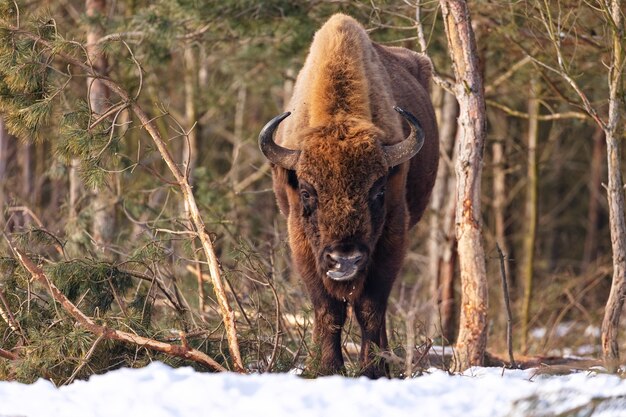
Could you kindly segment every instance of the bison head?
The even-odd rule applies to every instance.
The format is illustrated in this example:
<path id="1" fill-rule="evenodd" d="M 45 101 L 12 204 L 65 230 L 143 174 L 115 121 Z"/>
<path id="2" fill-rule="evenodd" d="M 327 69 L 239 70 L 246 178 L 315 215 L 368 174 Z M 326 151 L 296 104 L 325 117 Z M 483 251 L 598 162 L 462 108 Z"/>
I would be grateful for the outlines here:
<path id="1" fill-rule="evenodd" d="M 272 163 L 287 170 L 291 190 L 290 207 L 290 226 L 294 223 L 310 246 L 319 274 L 335 281 L 348 281 L 357 278 L 367 270 L 369 259 L 382 232 L 387 208 L 385 195 L 387 182 L 393 168 L 413 157 L 423 145 L 424 135 L 415 117 L 399 108 L 395 108 L 411 125 L 411 133 L 405 140 L 393 145 L 381 145 L 384 133 L 369 122 L 356 119 L 346 119 L 325 126 L 309 128 L 301 132 L 301 149 L 293 150 L 282 147 L 274 142 L 274 133 L 277 127 L 290 113 L 284 113 L 271 120 L 260 133 L 259 140 L 261 151 Z"/>

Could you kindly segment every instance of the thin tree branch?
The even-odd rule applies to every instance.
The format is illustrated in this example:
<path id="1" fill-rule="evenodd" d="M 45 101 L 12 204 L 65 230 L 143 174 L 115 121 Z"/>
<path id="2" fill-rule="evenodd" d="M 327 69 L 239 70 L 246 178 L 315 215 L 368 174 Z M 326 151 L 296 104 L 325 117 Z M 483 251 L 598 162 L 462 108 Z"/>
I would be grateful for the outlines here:
<path id="1" fill-rule="evenodd" d="M 41 268 L 34 264 L 28 257 L 15 247 L 12 247 L 13 251 L 21 264 L 31 275 L 33 279 L 37 281 L 46 288 L 54 299 L 85 329 L 98 336 L 131 344 L 194 361 L 217 371 L 225 371 L 225 368 L 204 353 L 195 349 L 179 345 L 174 345 L 158 341 L 126 332 L 109 328 L 98 324 L 92 319 L 86 315 L 75 305 L 54 285 Z"/>
<path id="2" fill-rule="evenodd" d="M 424 55 L 430 59 L 427 54 L 427 44 L 421 19 L 421 0 L 418 0 L 416 5 L 415 12 L 415 17 L 417 36 L 420 45 L 421 51 Z M 442 88 L 454 95 L 453 86 L 453 82 L 446 80 L 437 73 L 434 68 L 434 65 L 431 59 L 431 65 L 433 68 L 433 72 L 432 77 L 434 82 Z"/>
<path id="3" fill-rule="evenodd" d="M 513 351 L 512 334 L 512 315 L 510 303 L 510 299 L 505 264 L 505 255 L 502 251 L 499 245 L 496 242 L 496 248 L 499 256 L 503 295 L 505 303 L 507 318 L 507 344 L 509 356 L 510 364 L 511 368 L 517 368 L 516 363 L 514 359 Z"/>
<path id="4" fill-rule="evenodd" d="M 0 357 L 10 360 L 16 360 L 20 357 L 19 356 L 9 351 L 0 348 Z"/>
<path id="5" fill-rule="evenodd" d="M 81 69 L 91 76 L 97 77 L 114 93 L 128 104 L 150 136 L 174 178 L 181 191 L 188 210 L 187 215 L 197 232 L 209 264 L 209 272 L 225 326 L 228 344 L 235 370 L 239 372 L 245 372 L 239 348 L 234 313 L 229 304 L 222 278 L 220 266 L 214 247 L 198 208 L 191 186 L 175 161 L 159 131 L 142 107 L 134 101 L 126 90 L 110 78 L 99 74 L 89 65 L 64 52 L 56 52 L 56 56 Z M 7 29 L 16 34 L 20 34 L 30 39 L 52 51 L 56 50 L 51 43 L 30 32 L 22 30 L 5 23 Z"/>
<path id="6" fill-rule="evenodd" d="M 555 113 L 547 115 L 538 115 L 537 119 L 541 121 L 559 120 L 568 119 L 578 119 L 585 120 L 590 117 L 587 113 L 577 112 L 564 112 L 562 113 Z M 499 109 L 511 116 L 526 119 L 530 117 L 528 113 L 518 111 L 511 108 L 505 105 L 492 100 L 487 99 L 486 102 L 488 105 Z"/>

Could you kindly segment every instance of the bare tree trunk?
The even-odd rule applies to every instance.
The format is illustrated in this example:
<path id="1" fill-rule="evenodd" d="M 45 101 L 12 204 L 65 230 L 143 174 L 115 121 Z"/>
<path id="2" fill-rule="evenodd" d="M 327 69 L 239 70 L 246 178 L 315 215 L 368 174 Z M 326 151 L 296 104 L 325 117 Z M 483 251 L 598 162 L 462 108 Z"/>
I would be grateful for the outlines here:
<path id="1" fill-rule="evenodd" d="M 439 115 L 440 139 L 440 151 L 443 162 L 439 164 L 436 183 L 431 198 L 430 234 L 429 241 L 429 265 L 431 284 L 432 302 L 440 317 L 439 322 L 432 323 L 436 328 L 439 323 L 442 336 L 449 342 L 453 342 L 454 332 L 453 326 L 455 314 L 454 283 L 456 256 L 456 240 L 454 234 L 454 219 L 455 203 L 454 192 L 456 180 L 454 173 L 454 148 L 457 129 L 458 105 L 455 96 L 439 88 L 442 97 Z"/>
<path id="2" fill-rule="evenodd" d="M 6 196 L 5 192 L 7 173 L 8 151 L 9 136 L 4 123 L 4 119 L 0 116 L 0 230 L 4 229 L 5 221 Z"/>
<path id="3" fill-rule="evenodd" d="M 237 372 L 245 372 L 239 348 L 234 312 L 229 304 L 221 274 L 220 265 L 211 238 L 200 213 L 194 195 L 185 175 L 180 169 L 155 123 L 136 101 L 132 99 L 128 92 L 112 79 L 104 78 L 102 82 L 112 90 L 121 100 L 130 104 L 130 108 L 148 133 L 179 188 L 182 194 L 182 198 L 186 199 L 189 210 L 188 215 L 194 226 L 194 232 L 201 243 L 208 265 L 211 279 L 224 323 L 228 344 L 234 367 Z M 91 74 L 92 68 L 80 60 L 60 51 L 54 57 L 86 72 Z M 20 31 L 19 34 L 29 39 L 36 40 L 38 44 L 47 49 L 52 49 L 51 43 L 35 34 L 25 31 Z M 13 33 L 17 33 L 17 27 L 9 26 L 8 29 Z"/>
<path id="4" fill-rule="evenodd" d="M 80 161 L 75 158 L 71 160 L 68 174 L 69 178 L 69 216 L 70 222 L 75 221 L 78 213 L 78 203 L 83 193 L 82 182 L 79 173 Z"/>
<path id="5" fill-rule="evenodd" d="M 527 160 L 527 176 L 525 218 L 524 223 L 526 230 L 523 240 L 523 262 L 521 266 L 521 276 L 524 283 L 524 295 L 522 304 L 521 321 L 522 351 L 527 353 L 531 302 L 533 294 L 533 274 L 535 243 L 536 239 L 538 178 L 537 177 L 537 151 L 540 103 L 537 78 L 533 77 L 531 81 L 531 95 L 528 101 L 528 111 L 529 117 L 528 121 Z"/>
<path id="6" fill-rule="evenodd" d="M 18 143 L 18 157 L 21 173 L 21 189 L 20 198 L 23 200 L 24 204 L 30 208 L 32 206 L 34 185 L 34 145 L 31 143 Z M 31 221 L 30 216 L 22 215 L 21 218 L 22 219 L 21 226 L 27 226 Z"/>
<path id="7" fill-rule="evenodd" d="M 470 20 L 470 13 L 467 3 L 462 0 L 440 0 L 448 43 L 449 53 L 451 57 L 456 80 L 454 88 L 459 105 L 459 133 L 457 141 L 458 158 L 456 163 L 457 185 L 456 231 L 461 277 L 462 301 L 454 369 L 462 370 L 474 365 L 482 365 L 487 341 L 487 319 L 488 291 L 482 235 L 480 193 L 482 160 L 486 128 L 486 113 L 483 82 L 480 73 L 476 44 Z"/>
<path id="8" fill-rule="evenodd" d="M 197 78 L 198 74 L 196 58 L 193 48 L 189 45 L 184 52 L 185 71 L 184 76 L 185 104 L 185 114 L 187 134 L 183 148 L 182 160 L 186 167 L 190 184 L 193 186 L 194 182 L 194 177 L 193 173 L 197 164 L 198 156 L 198 128 L 196 124 L 198 118 L 196 102 L 197 92 L 198 87 Z"/>
<path id="9" fill-rule="evenodd" d="M 456 330 L 454 326 L 457 313 L 457 302 L 455 295 L 455 283 L 457 280 L 456 269 L 457 257 L 457 242 L 454 234 L 455 224 L 456 201 L 451 188 L 450 197 L 444 209 L 445 216 L 443 220 L 444 226 L 443 230 L 446 234 L 446 239 L 443 243 L 442 252 L 439 268 L 439 296 L 441 324 L 442 335 L 449 344 L 454 343 Z"/>
<path id="10" fill-rule="evenodd" d="M 593 148 L 588 186 L 589 190 L 589 204 L 587 218 L 587 222 L 583 256 L 581 268 L 583 271 L 587 270 L 592 261 L 594 260 L 597 254 L 598 222 L 600 211 L 600 203 L 602 186 L 603 166 L 603 154 L 605 153 L 604 144 L 604 131 L 598 127 L 593 136 Z"/>
<path id="11" fill-rule="evenodd" d="M 116 197 L 111 187 L 104 184 L 95 188 L 91 206 L 93 212 L 92 227 L 93 238 L 96 244 L 104 250 L 109 246 L 113 239 L 115 228 L 115 205 Z M 103 29 L 99 24 L 92 21 L 88 28 L 86 48 L 89 60 L 95 72 L 104 75 L 108 73 L 108 63 L 103 51 L 98 44 L 99 39 L 103 36 Z M 106 86 L 99 78 L 87 77 L 89 100 L 91 111 L 96 115 L 102 115 L 107 109 L 110 93 Z M 92 19 L 106 14 L 106 0 L 86 0 L 85 7 L 87 16 Z"/>
<path id="12" fill-rule="evenodd" d="M 495 139 L 492 144 L 493 172 L 493 206 L 495 226 L 495 238 L 502 251 L 506 256 L 510 256 L 510 251 L 506 235 L 506 218 L 507 198 L 505 148 L 505 141 L 508 136 L 508 123 L 507 116 L 496 109 L 491 118 L 491 124 Z M 511 283 L 512 277 L 509 262 L 505 262 L 505 273 Z"/>
<path id="13" fill-rule="evenodd" d="M 622 18 L 621 1 L 617 0 L 611 0 L 608 12 L 612 21 L 610 25 L 613 29 L 613 40 L 612 57 L 608 80 L 609 84 L 609 103 L 608 120 L 604 129 L 607 147 L 608 175 L 608 188 L 609 217 L 613 259 L 613 275 L 611 289 L 602 325 L 602 344 L 603 356 L 607 367 L 614 370 L 619 362 L 619 356 L 618 331 L 620 318 L 626 296 L 626 223 L 624 215 L 624 191 L 621 173 L 620 152 L 620 146 L 623 112 L 620 108 L 620 103 L 623 92 L 623 81 L 624 61 L 623 48 L 624 26 Z"/>
<path id="14" fill-rule="evenodd" d="M 186 133 L 182 147 L 182 159 L 184 168 L 190 185 L 193 186 L 195 177 L 194 174 L 198 159 L 198 125 L 197 127 L 198 113 L 196 103 L 196 99 L 198 92 L 198 73 L 196 56 L 194 50 L 191 45 L 187 45 L 184 51 L 184 60 L 185 66 L 184 77 Z M 192 243 L 195 262 L 193 268 L 197 280 L 198 296 L 198 308 L 201 313 L 206 311 L 204 285 L 205 277 L 201 267 L 200 260 L 197 255 L 195 240 Z M 189 213 L 187 201 L 185 199 L 182 203 L 185 213 Z M 190 228 L 194 227 L 190 222 Z"/>

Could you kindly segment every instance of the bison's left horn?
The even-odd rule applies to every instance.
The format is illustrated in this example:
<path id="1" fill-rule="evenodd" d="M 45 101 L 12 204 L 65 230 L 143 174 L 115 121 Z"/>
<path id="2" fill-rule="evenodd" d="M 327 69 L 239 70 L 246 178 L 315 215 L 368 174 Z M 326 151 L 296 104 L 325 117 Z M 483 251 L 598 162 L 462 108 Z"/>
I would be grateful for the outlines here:
<path id="1" fill-rule="evenodd" d="M 412 114 L 394 105 L 394 109 L 410 124 L 411 132 L 407 138 L 401 142 L 393 145 L 384 146 L 384 152 L 389 166 L 392 167 L 400 164 L 410 159 L 419 152 L 423 145 L 425 136 L 420 124 L 416 117 Z"/>
<path id="2" fill-rule="evenodd" d="M 274 138 L 275 131 L 280 123 L 292 113 L 286 112 L 275 117 L 264 126 L 259 135 L 259 146 L 262 152 L 269 161 L 285 169 L 294 170 L 300 154 L 300 151 L 285 148 L 275 143 Z"/>

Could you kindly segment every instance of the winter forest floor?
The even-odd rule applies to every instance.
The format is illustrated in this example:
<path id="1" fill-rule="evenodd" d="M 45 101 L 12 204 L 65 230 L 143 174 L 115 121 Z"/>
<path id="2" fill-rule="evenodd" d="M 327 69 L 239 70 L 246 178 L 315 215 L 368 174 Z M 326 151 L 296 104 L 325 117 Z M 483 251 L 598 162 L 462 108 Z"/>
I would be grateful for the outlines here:
<path id="1" fill-rule="evenodd" d="M 12 382 L 0 382 L 0 417 L 53 417 L 144 416 L 159 417 L 271 415 L 275 417 L 339 415 L 343 417 L 394 416 L 523 416 L 626 416 L 626 380 L 603 373 L 601 369 L 557 375 L 541 372 L 541 368 L 514 370 L 499 368 L 472 368 L 461 374 L 452 375 L 437 369 L 431 369 L 417 377 L 405 380 L 395 379 L 369 380 L 365 378 L 327 377 L 310 380 L 291 374 L 257 374 L 245 376 L 232 373 L 209 374 L 196 372 L 189 367 L 174 369 L 156 361 L 142 369 L 121 369 L 58 388 L 43 379 L 29 385 Z"/>

